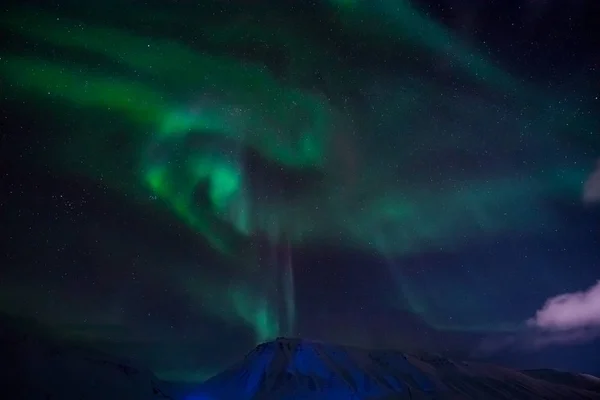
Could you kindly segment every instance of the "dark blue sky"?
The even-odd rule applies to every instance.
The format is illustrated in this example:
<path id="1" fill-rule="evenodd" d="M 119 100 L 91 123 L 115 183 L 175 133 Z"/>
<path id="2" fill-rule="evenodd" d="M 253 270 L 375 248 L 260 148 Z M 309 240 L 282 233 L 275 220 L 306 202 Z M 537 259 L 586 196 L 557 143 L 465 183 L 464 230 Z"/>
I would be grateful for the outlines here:
<path id="1" fill-rule="evenodd" d="M 131 2 L 129 9 L 116 12 L 113 1 L 83 8 L 76 2 L 19 2 L 0 20 L 0 34 L 10 39 L 0 46 L 1 130 L 0 265 L 4 265 L 0 299 L 1 311 L 39 319 L 67 336 L 144 361 L 164 379 L 202 380 L 237 359 L 261 340 L 287 335 L 372 347 L 428 350 L 465 358 L 476 357 L 520 368 L 548 367 L 599 373 L 599 365 L 592 355 L 600 351 L 598 318 L 558 320 L 557 326 L 527 324 L 551 297 L 588 290 L 600 279 L 600 210 L 597 204 L 583 204 L 583 190 L 599 156 L 600 35 L 592 16 L 600 14 L 597 1 L 430 2 L 429 1 L 318 2 L 300 7 L 289 2 L 207 2 L 203 7 Z M 219 71 L 230 71 L 233 83 L 256 79 L 246 91 L 219 77 L 207 84 L 212 56 Z M 159 188 L 148 184 L 150 171 L 168 171 Z M 188 124 L 175 134 L 165 128 L 174 115 Z M 94 26 L 100 41 L 87 34 Z M 56 66 L 57 76 L 44 75 Z"/>

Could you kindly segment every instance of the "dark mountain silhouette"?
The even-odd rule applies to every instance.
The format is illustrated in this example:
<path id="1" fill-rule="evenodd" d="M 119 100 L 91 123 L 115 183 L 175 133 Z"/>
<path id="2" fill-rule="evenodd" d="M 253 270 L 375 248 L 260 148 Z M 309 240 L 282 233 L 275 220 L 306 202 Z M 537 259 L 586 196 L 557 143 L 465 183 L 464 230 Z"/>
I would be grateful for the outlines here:
<path id="1" fill-rule="evenodd" d="M 396 351 L 372 350 L 340 346 L 305 340 L 280 338 L 275 341 L 259 345 L 240 362 L 204 383 L 187 399 L 249 399 L 405 399 L 600 399 L 600 379 L 586 375 L 544 370 L 520 371 L 485 364 L 453 361 L 433 354 L 408 354 Z"/>
<path id="2" fill-rule="evenodd" d="M 126 399 L 131 400 L 166 400 L 171 398 L 163 392 L 161 384 L 150 371 L 134 365 L 131 361 L 112 356 L 95 350 L 72 344 L 49 332 L 47 328 L 30 320 L 0 315 L 0 386 L 3 392 L 0 396 L 1 399 L 86 400 Z"/>

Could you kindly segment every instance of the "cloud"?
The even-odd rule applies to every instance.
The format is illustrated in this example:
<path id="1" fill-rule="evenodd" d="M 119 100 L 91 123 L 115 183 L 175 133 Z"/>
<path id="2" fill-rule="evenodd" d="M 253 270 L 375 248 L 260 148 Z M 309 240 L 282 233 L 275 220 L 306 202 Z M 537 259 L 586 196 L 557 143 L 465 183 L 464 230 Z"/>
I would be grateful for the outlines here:
<path id="1" fill-rule="evenodd" d="M 600 336 L 600 327 L 588 327 L 584 328 L 574 329 L 562 331 L 542 331 L 527 335 L 521 344 L 521 348 L 532 349 L 540 349 L 552 345 L 568 345 L 581 344 L 592 341 L 596 338 Z"/>
<path id="2" fill-rule="evenodd" d="M 585 204 L 589 204 L 596 203 L 600 202 L 600 159 L 594 171 L 587 180 L 584 185 L 583 192 L 583 199 L 582 199 Z"/>
<path id="3" fill-rule="evenodd" d="M 600 280 L 594 285 L 583 291 L 562 294 L 549 298 L 533 317 L 527 320 L 522 330 L 506 335 L 493 335 L 485 338 L 474 351 L 473 356 L 485 356 L 508 349 L 523 350 L 537 350 L 552 345 L 570 345 L 588 342 L 600 337 Z"/>
<path id="4" fill-rule="evenodd" d="M 535 316 L 528 321 L 529 326 L 549 332 L 570 332 L 585 329 L 600 328 L 600 280 L 595 285 L 584 291 L 563 294 L 548 299 L 542 308 L 536 312 Z"/>

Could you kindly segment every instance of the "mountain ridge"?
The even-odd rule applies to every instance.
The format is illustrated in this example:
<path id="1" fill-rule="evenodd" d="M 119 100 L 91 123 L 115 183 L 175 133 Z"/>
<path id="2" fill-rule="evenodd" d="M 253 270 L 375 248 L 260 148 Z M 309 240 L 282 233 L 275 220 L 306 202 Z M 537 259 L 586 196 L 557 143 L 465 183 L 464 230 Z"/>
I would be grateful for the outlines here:
<path id="1" fill-rule="evenodd" d="M 449 359 L 437 354 L 423 352 L 415 353 L 381 349 L 371 350 L 355 346 L 342 346 L 321 341 L 282 337 L 258 345 L 231 367 L 201 384 L 181 386 L 158 380 L 152 372 L 128 360 L 76 344 L 54 335 L 43 325 L 24 319 L 3 317 L 0 313 L 0 351 L 3 356 L 0 363 L 5 374 L 0 375 L 0 385 L 5 391 L 19 394 L 17 398 L 138 399 L 218 400 L 322 399 L 327 398 L 382 400 L 411 399 L 600 399 L 600 377 L 547 369 L 540 369 L 519 371 L 487 364 Z"/>
<path id="2" fill-rule="evenodd" d="M 532 399 L 536 398 L 555 399 L 600 399 L 600 384 L 596 385 L 582 374 L 567 374 L 570 380 L 563 376 L 560 383 L 553 382 L 554 378 L 542 377 L 540 373 L 519 371 L 487 364 L 452 360 L 433 354 L 410 354 L 394 350 L 370 350 L 357 347 L 333 345 L 317 341 L 282 337 L 258 345 L 236 364 L 203 383 L 188 399 L 244 399 L 248 400 L 269 399 L 319 399 L 336 397 L 358 399 L 434 399 Z M 553 375 L 562 374 L 558 370 Z M 582 388 L 584 381 L 588 384 Z"/>

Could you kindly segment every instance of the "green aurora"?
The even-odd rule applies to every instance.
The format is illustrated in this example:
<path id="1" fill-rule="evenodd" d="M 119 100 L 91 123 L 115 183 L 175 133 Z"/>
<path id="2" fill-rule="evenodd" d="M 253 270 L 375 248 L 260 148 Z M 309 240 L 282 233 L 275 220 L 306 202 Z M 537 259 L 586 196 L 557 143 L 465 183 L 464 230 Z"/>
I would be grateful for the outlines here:
<path id="1" fill-rule="evenodd" d="M 198 23 L 199 43 L 140 33 L 121 24 L 99 24 L 96 20 L 14 8 L 2 16 L 0 28 L 15 40 L 0 53 L 1 88 L 11 101 L 45 113 L 49 125 L 68 123 L 72 131 L 49 136 L 46 151 L 31 158 L 56 170 L 100 181 L 137 204 L 160 208 L 174 215 L 222 255 L 226 268 L 246 269 L 239 279 L 226 283 L 184 278 L 180 282 L 197 304 L 230 323 L 250 326 L 258 343 L 294 329 L 292 260 L 279 284 L 285 287 L 286 323 L 273 305 L 271 286 L 247 278 L 260 274 L 261 266 L 255 247 L 256 237 L 268 237 L 273 244 L 341 243 L 375 251 L 389 258 L 435 248 L 451 248 L 467 238 L 552 227 L 553 215 L 543 210 L 533 213 L 539 198 L 556 195 L 577 198 L 592 165 L 555 158 L 549 149 L 524 165 L 519 154 L 523 142 L 538 143 L 538 135 L 589 134 L 598 127 L 584 108 L 545 94 L 542 90 L 506 71 L 405 1 L 330 1 L 326 5 L 349 35 L 371 35 L 376 40 L 403 44 L 408 48 L 417 48 L 433 59 L 445 59 L 453 72 L 471 85 L 485 88 L 489 95 L 483 99 L 412 73 L 382 81 L 344 63 L 307 34 L 249 18 L 220 26 Z M 228 45 L 258 40 L 287 53 L 288 66 L 276 74 L 264 63 L 227 54 Z M 398 271 L 395 276 L 413 311 L 435 326 L 442 326 L 428 306 L 440 300 L 410 285 Z M 357 113 L 353 101 L 337 89 L 347 86 L 373 99 L 368 112 Z M 499 154 L 515 153 L 515 165 L 483 175 L 476 170 L 492 163 Z M 318 68 L 330 92 L 305 83 Z M 288 194 L 277 187 L 281 181 L 292 181 Z M 248 159 L 257 160 L 258 167 L 248 167 Z M 170 22 L 166 13 L 159 27 Z M 452 152 L 451 161 L 440 155 Z M 473 164 L 468 169 L 458 159 Z M 392 137 L 382 134 L 391 131 L 398 133 Z M 479 140 L 484 132 L 491 140 Z"/>

